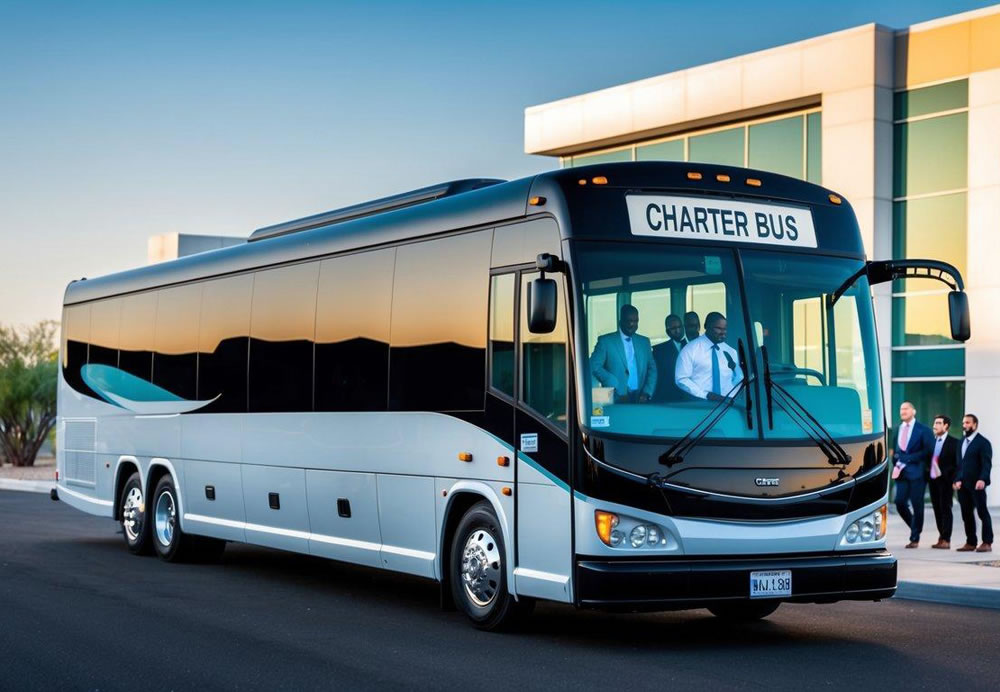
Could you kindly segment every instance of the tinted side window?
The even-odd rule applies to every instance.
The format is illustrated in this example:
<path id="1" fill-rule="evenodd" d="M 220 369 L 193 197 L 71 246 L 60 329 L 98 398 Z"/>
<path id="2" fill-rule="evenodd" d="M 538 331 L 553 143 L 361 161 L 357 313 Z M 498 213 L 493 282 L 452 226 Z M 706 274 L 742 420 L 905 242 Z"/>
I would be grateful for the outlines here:
<path id="1" fill-rule="evenodd" d="M 492 387 L 512 397 L 514 396 L 514 373 L 515 359 L 514 336 L 514 304 L 515 274 L 510 274 L 494 275 L 491 280 L 489 335 L 490 383 Z"/>
<path id="2" fill-rule="evenodd" d="M 154 291 L 125 297 L 122 301 L 119 347 L 119 369 L 147 381 L 151 381 L 152 371 L 152 356 L 154 348 L 154 335 L 158 293 Z"/>
<path id="3" fill-rule="evenodd" d="M 199 333 L 198 400 L 216 399 L 200 411 L 207 412 L 245 412 L 247 408 L 247 366 L 250 320 L 250 310 L 253 275 L 242 275 L 204 283 Z"/>
<path id="4" fill-rule="evenodd" d="M 390 408 L 397 410 L 423 410 L 438 411 L 483 410 L 485 394 L 485 357 L 490 257 L 492 231 L 483 231 L 398 247 L 393 296 L 390 368 Z"/>
<path id="5" fill-rule="evenodd" d="M 560 427 L 566 428 L 566 403 L 567 387 L 566 374 L 567 326 L 562 282 L 556 278 L 559 292 L 556 327 L 550 334 L 533 334 L 528 329 L 528 286 L 539 274 L 533 272 L 522 274 L 520 335 L 522 360 L 521 365 L 521 398 L 524 403 Z"/>
<path id="6" fill-rule="evenodd" d="M 321 263 L 316 314 L 315 404 L 318 411 L 385 411 L 387 406 L 389 370 L 389 335 L 395 250 L 384 250 L 326 260 Z"/>
<path id="7" fill-rule="evenodd" d="M 63 377 L 67 384 L 76 391 L 83 393 L 90 393 L 89 389 L 82 380 L 81 370 L 87 363 L 88 347 L 90 336 L 91 308 L 90 304 L 64 307 L 62 323 L 62 336 L 61 353 Z"/>
<path id="8" fill-rule="evenodd" d="M 250 352 L 249 407 L 250 412 L 312 411 L 313 359 L 313 341 L 315 330 L 315 310 L 319 262 L 313 262 L 256 273 L 254 281 Z"/>
<path id="9" fill-rule="evenodd" d="M 153 383 L 184 399 L 193 400 L 197 398 L 197 360 L 202 283 L 161 290 L 159 298 L 155 331 L 155 350 L 153 366 Z"/>
<path id="10" fill-rule="evenodd" d="M 121 299 L 110 299 L 93 303 L 91 307 L 91 318 L 90 345 L 88 363 L 118 367 Z"/>

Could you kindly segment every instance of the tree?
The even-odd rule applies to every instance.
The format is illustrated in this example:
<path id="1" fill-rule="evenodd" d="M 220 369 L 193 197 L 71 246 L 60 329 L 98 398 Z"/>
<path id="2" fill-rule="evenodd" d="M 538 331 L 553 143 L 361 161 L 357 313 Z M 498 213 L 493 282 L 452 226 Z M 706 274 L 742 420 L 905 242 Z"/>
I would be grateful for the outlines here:
<path id="1" fill-rule="evenodd" d="M 22 331 L 0 325 L 0 454 L 16 466 L 31 466 L 56 420 L 58 353 L 55 347 L 55 336 L 58 326 L 56 322 L 45 321 Z"/>

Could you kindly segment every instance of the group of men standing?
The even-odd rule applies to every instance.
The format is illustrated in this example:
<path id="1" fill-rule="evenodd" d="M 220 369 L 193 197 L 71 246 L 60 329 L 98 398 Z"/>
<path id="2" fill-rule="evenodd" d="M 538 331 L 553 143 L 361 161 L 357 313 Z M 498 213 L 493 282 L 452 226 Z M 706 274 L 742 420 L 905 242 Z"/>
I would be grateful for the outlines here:
<path id="1" fill-rule="evenodd" d="M 916 410 L 910 402 L 903 402 L 900 408 L 900 422 L 893 447 L 894 463 L 892 476 L 895 480 L 895 506 L 910 530 L 908 548 L 918 548 L 923 524 L 925 491 L 928 485 L 939 536 L 932 548 L 949 550 L 953 526 L 952 509 L 954 495 L 957 491 L 967 541 L 957 551 L 991 552 L 993 536 L 991 518 L 987 507 L 986 488 L 990 482 L 992 451 L 990 442 L 978 432 L 978 418 L 973 414 L 966 414 L 962 419 L 963 440 L 959 440 L 949 434 L 951 419 L 944 414 L 934 417 L 933 430 L 916 420 Z M 976 513 L 982 524 L 982 542 L 977 545 Z"/>
<path id="2" fill-rule="evenodd" d="M 677 314 L 668 315 L 664 321 L 668 340 L 652 348 L 649 338 L 637 333 L 639 318 L 638 310 L 633 305 L 623 305 L 620 310 L 618 331 L 598 336 L 590 362 L 592 374 L 602 386 L 614 388 L 615 403 L 667 402 L 693 398 L 714 401 L 722 400 L 743 378 L 742 372 L 738 364 L 736 351 L 726 343 L 727 321 L 720 312 L 711 312 L 706 316 L 702 335 L 699 315 L 695 312 L 687 312 L 682 320 Z"/>

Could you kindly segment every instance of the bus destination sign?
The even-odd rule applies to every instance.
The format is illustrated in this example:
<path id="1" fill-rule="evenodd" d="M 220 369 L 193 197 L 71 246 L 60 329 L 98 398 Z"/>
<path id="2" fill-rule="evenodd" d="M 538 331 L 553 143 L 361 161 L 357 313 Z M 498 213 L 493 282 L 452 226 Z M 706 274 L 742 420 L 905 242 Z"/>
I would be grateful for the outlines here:
<path id="1" fill-rule="evenodd" d="M 700 197 L 642 195 L 627 195 L 626 199 L 632 235 L 686 239 L 724 241 L 765 244 L 775 246 L 816 248 L 817 244 L 811 211 L 807 208 Z"/>

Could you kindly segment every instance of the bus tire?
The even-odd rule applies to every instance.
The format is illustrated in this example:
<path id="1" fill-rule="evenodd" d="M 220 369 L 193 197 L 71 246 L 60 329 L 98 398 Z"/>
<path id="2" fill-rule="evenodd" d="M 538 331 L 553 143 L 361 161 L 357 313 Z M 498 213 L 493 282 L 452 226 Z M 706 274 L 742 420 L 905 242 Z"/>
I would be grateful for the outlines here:
<path id="1" fill-rule="evenodd" d="M 122 531 L 128 550 L 132 553 L 138 555 L 147 555 L 153 553 L 151 534 L 143 491 L 142 479 L 138 472 L 132 472 L 125 484 L 119 498 L 119 514 Z"/>
<path id="2" fill-rule="evenodd" d="M 153 545 L 159 557 L 168 562 L 179 562 L 185 560 L 191 551 L 192 537 L 188 536 L 180 529 L 180 509 L 177 492 L 172 477 L 167 473 L 158 481 L 152 496 L 150 520 Z"/>
<path id="3" fill-rule="evenodd" d="M 484 501 L 471 507 L 461 519 L 453 535 L 450 554 L 450 580 L 453 599 L 456 606 L 468 616 L 476 628 L 490 631 L 508 628 L 529 612 L 533 603 L 530 599 L 516 600 L 508 588 L 506 572 L 506 554 L 502 530 L 491 505 Z"/>
<path id="4" fill-rule="evenodd" d="M 780 601 L 752 601 L 750 602 L 723 602 L 708 607 L 709 611 L 716 617 L 729 622 L 749 622 L 763 619 L 775 612 L 780 605 Z"/>

